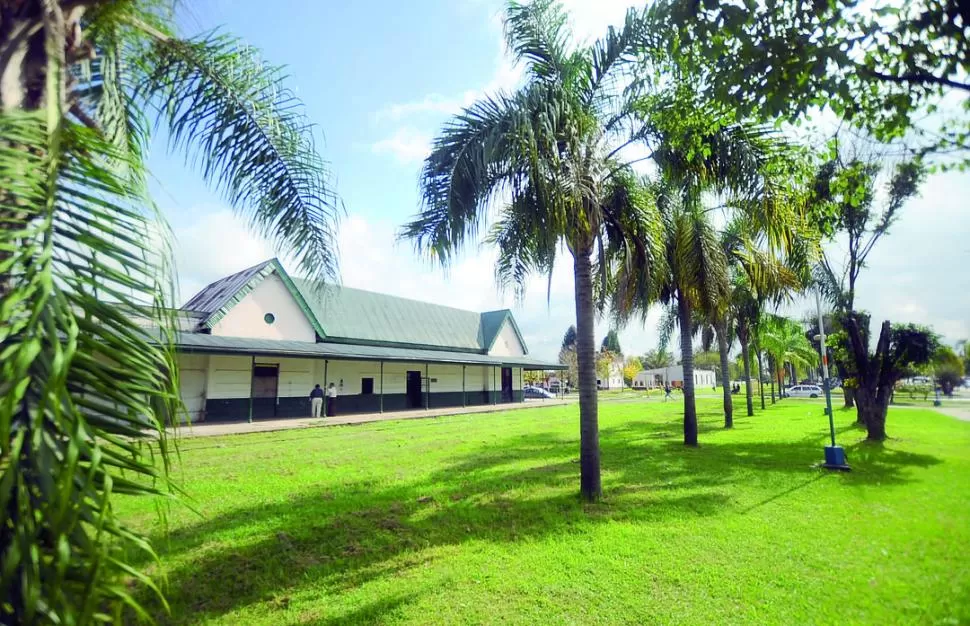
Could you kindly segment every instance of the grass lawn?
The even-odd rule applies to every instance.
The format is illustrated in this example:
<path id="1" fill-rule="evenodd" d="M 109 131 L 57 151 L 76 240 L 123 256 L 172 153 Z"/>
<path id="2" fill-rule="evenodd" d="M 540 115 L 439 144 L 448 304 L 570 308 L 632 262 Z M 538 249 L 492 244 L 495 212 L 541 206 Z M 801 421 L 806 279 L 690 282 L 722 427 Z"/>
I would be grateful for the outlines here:
<path id="1" fill-rule="evenodd" d="M 881 447 L 858 443 L 864 434 L 850 425 L 855 413 L 837 412 L 838 430 L 854 472 L 834 475 L 814 468 L 827 438 L 827 422 L 818 404 L 788 400 L 753 417 L 737 416 L 734 431 L 722 431 L 716 400 L 701 402 L 701 448 L 681 446 L 680 403 L 655 401 L 603 404 L 600 414 L 604 499 L 599 505 L 578 502 L 578 406 L 573 406 L 183 441 L 179 474 L 199 514 L 178 506 L 168 511 L 168 534 L 163 533 L 152 500 L 122 500 L 122 516 L 155 537 L 172 612 L 162 623 L 251 624 L 510 624 L 837 624 L 970 624 L 970 425 L 923 409 L 892 410 L 887 428 L 894 438 Z"/>

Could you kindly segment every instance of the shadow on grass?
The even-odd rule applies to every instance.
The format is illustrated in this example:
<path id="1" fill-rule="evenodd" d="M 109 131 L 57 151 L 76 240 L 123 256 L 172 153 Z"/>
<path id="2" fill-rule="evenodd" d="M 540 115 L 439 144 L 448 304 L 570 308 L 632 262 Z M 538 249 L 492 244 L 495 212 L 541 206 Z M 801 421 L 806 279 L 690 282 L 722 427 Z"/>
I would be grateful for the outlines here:
<path id="1" fill-rule="evenodd" d="M 159 622 L 196 623 L 257 602 L 281 611 L 279 622 L 286 622 L 289 599 L 311 580 L 317 593 L 338 597 L 375 580 L 394 577 L 431 564 L 436 556 L 427 549 L 458 546 L 468 542 L 508 543 L 573 532 L 610 520 L 660 525 L 735 509 L 739 514 L 784 497 L 824 476 L 814 466 L 820 459 L 825 436 L 766 442 L 726 439 L 719 411 L 703 411 L 699 416 L 701 448 L 683 447 L 681 417 L 634 421 L 600 430 L 605 490 L 603 503 L 585 505 L 576 496 L 578 442 L 548 432 L 511 438 L 467 456 L 457 456 L 417 481 L 381 482 L 365 481 L 341 485 L 334 491 L 310 486 L 285 501 L 236 509 L 154 539 L 161 558 L 179 560 L 168 574 L 166 593 L 173 610 L 169 618 L 154 604 Z M 849 485 L 907 482 L 907 466 L 925 467 L 940 462 L 933 457 L 858 445 L 849 448 L 855 471 L 842 478 Z M 339 615 L 314 618 L 328 624 L 375 623 L 417 598 L 412 596 L 385 599 Z M 737 482 L 765 482 L 759 488 L 771 494 L 756 506 L 741 510 L 731 496 Z M 751 428 L 750 418 L 737 418 L 735 431 Z M 146 592 L 142 598 L 150 604 L 154 601 Z M 402 457 L 417 464 L 422 459 Z"/>

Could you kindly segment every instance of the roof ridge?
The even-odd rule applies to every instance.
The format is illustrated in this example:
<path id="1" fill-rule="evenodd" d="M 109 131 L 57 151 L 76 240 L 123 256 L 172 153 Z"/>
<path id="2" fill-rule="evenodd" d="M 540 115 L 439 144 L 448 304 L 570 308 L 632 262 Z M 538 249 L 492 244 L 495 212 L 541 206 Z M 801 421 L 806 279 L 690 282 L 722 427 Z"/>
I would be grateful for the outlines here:
<path id="1" fill-rule="evenodd" d="M 276 256 L 243 269 L 224 276 L 216 280 L 209 283 L 200 289 L 179 308 L 184 310 L 188 304 L 217 284 L 229 281 L 232 278 L 259 268 L 261 269 L 267 265 L 277 260 Z"/>
<path id="2" fill-rule="evenodd" d="M 485 313 L 497 312 L 491 311 L 479 312 L 474 310 L 461 308 L 449 305 L 440 304 L 435 302 L 391 294 L 384 292 L 365 289 L 327 282 L 323 283 L 324 288 L 335 288 L 343 290 L 348 290 L 377 295 L 386 298 L 391 298 L 408 302 L 411 302 L 426 306 L 434 306 L 456 311 L 480 316 Z M 321 282 L 302 277 L 296 277 L 291 280 L 298 281 L 315 286 Z"/>

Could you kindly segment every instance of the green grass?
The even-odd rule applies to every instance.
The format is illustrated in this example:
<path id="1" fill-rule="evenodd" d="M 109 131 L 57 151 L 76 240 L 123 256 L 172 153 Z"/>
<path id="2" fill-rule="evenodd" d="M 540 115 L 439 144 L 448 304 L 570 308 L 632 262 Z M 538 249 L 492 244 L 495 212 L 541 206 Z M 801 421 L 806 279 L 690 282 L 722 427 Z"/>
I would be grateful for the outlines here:
<path id="1" fill-rule="evenodd" d="M 169 512 L 166 536 L 150 500 L 121 502 L 123 517 L 154 535 L 172 611 L 162 622 L 221 624 L 662 624 L 803 624 L 970 623 L 970 425 L 929 411 L 912 409 L 891 412 L 888 426 L 893 439 L 880 447 L 860 443 L 863 433 L 850 425 L 855 413 L 837 412 L 838 430 L 854 472 L 834 475 L 815 468 L 827 436 L 827 423 L 818 404 L 788 400 L 751 418 L 740 415 L 733 431 L 723 431 L 715 401 L 702 402 L 700 448 L 681 446 L 680 403 L 651 402 L 603 404 L 600 415 L 604 500 L 589 506 L 578 501 L 578 407 L 571 406 L 183 441 L 179 474 L 200 515 L 177 506 Z"/>

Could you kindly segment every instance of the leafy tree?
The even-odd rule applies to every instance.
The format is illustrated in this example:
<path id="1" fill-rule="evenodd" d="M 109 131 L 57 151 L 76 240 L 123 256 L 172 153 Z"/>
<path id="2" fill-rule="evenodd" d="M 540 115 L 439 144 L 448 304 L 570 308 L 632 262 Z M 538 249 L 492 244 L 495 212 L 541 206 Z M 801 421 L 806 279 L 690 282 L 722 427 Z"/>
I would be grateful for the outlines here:
<path id="1" fill-rule="evenodd" d="M 640 358 L 636 357 L 627 357 L 624 364 L 623 371 L 624 382 L 628 386 L 633 386 L 633 382 L 639 372 L 643 370 L 642 364 Z"/>
<path id="2" fill-rule="evenodd" d="M 617 332 L 611 329 L 604 338 L 601 345 L 601 351 L 610 352 L 616 355 L 622 355 L 622 351 L 620 345 Z"/>
<path id="3" fill-rule="evenodd" d="M 590 501 L 601 496 L 594 333 L 594 265 L 604 268 L 614 259 L 632 267 L 652 268 L 654 249 L 641 244 L 652 241 L 661 226 L 649 197 L 640 190 L 629 167 L 618 158 L 622 147 L 628 140 L 625 103 L 616 88 L 638 49 L 642 24 L 637 12 L 630 10 L 623 26 L 590 45 L 573 45 L 565 11 L 551 0 L 538 0 L 527 5 L 510 3 L 504 22 L 509 51 L 526 67 L 526 84 L 513 93 L 484 96 L 447 123 L 436 140 L 422 171 L 423 209 L 402 233 L 441 265 L 448 265 L 465 241 L 478 235 L 493 199 L 509 197 L 486 240 L 500 250 L 496 274 L 502 285 L 514 285 L 520 294 L 527 276 L 535 272 L 550 274 L 559 251 L 564 246 L 572 254 L 576 295 L 576 338 L 580 399 L 580 454 L 581 494 Z"/>
<path id="4" fill-rule="evenodd" d="M 954 350 L 948 346 L 944 345 L 940 345 L 934 354 L 932 360 L 933 368 L 936 380 L 944 394 L 948 396 L 952 396 L 954 387 L 962 385 L 964 372 L 963 362 Z"/>
<path id="5" fill-rule="evenodd" d="M 565 334 L 563 339 L 562 346 L 561 346 L 563 350 L 575 349 L 577 341 L 577 334 L 575 325 L 570 325 Z"/>
<path id="6" fill-rule="evenodd" d="M 887 233 L 907 200 L 915 195 L 923 178 L 922 164 L 917 160 L 898 163 L 887 182 L 885 206 L 878 210 L 875 189 L 881 169 L 879 163 L 858 159 L 831 161 L 821 167 L 816 178 L 813 199 L 824 232 L 832 236 L 841 234 L 845 237 L 848 254 L 840 268 L 826 251 L 815 274 L 819 290 L 833 305 L 845 334 L 843 341 L 853 380 L 851 384 L 859 422 L 867 426 L 869 440 L 878 441 L 885 439 L 886 412 L 892 389 L 885 386 L 897 380 L 907 368 L 927 362 L 931 355 L 923 349 L 936 341 L 930 334 L 918 339 L 919 328 L 914 326 L 892 327 L 888 321 L 882 324 L 875 352 L 869 352 L 869 315 L 855 309 L 856 283 L 874 246 Z"/>
<path id="7" fill-rule="evenodd" d="M 546 378 L 546 372 L 539 370 L 525 370 L 523 373 L 523 378 L 525 383 L 533 385 L 539 384 L 544 382 Z"/>
<path id="8" fill-rule="evenodd" d="M 578 362 L 577 353 L 575 348 L 563 348 L 558 355 L 558 362 L 567 368 L 563 375 L 570 386 L 573 387 L 577 384 L 578 378 Z"/>
<path id="9" fill-rule="evenodd" d="M 853 159 L 844 164 L 836 160 L 826 162 L 820 167 L 815 179 L 812 202 L 823 233 L 831 237 L 841 234 L 847 238 L 847 258 L 841 265 L 833 259 L 831 251 L 822 256 L 816 277 L 820 288 L 839 311 L 854 311 L 857 281 L 875 244 L 887 233 L 907 201 L 916 195 L 925 175 L 920 161 L 906 161 L 897 165 L 886 185 L 886 205 L 877 211 L 876 186 L 883 167 L 877 160 Z"/>
<path id="10" fill-rule="evenodd" d="M 622 357 L 614 353 L 607 351 L 601 351 L 597 356 L 596 365 L 596 371 L 597 377 L 601 380 L 603 385 L 607 385 L 611 376 L 618 364 L 622 364 Z"/>
<path id="11" fill-rule="evenodd" d="M 970 340 L 965 339 L 958 342 L 957 345 L 958 353 L 962 359 L 965 372 L 970 373 Z"/>
<path id="12" fill-rule="evenodd" d="M 970 151 L 970 36 L 970 11 L 961 0 L 899 0 L 884 2 L 875 7 L 850 0 L 804 3 L 701 3 L 690 0 L 664 0 L 653 5 L 650 15 L 655 37 L 648 38 L 675 55 L 686 50 L 705 59 L 711 70 L 699 84 L 708 96 L 735 109 L 739 116 L 785 117 L 792 121 L 808 117 L 814 107 L 830 108 L 840 117 L 863 127 L 881 141 L 890 141 L 908 134 L 918 150 Z M 945 97 L 955 95 L 957 112 L 952 119 L 941 111 Z M 934 128 L 920 123 L 935 112 L 940 124 Z"/>
<path id="13" fill-rule="evenodd" d="M 865 355 L 864 359 L 856 358 L 857 374 L 856 380 L 858 385 L 855 398 L 858 412 L 867 428 L 867 439 L 871 441 L 883 441 L 886 437 L 885 423 L 888 406 L 897 381 L 914 373 L 914 368 L 929 363 L 938 348 L 938 338 L 928 329 L 912 324 L 891 326 L 888 320 L 882 323 L 875 351 L 869 352 L 869 329 L 860 325 L 858 315 L 846 314 L 842 322 L 846 330 L 854 356 Z"/>
<path id="14" fill-rule="evenodd" d="M 668 367 L 675 364 L 674 357 L 664 349 L 662 348 L 655 350 L 650 350 L 641 357 L 641 363 L 644 369 L 654 369 Z"/>
<path id="15" fill-rule="evenodd" d="M 164 494 L 173 488 L 168 478 L 169 449 L 164 426 L 179 419 L 178 374 L 171 342 L 177 325 L 167 312 L 174 303 L 170 255 L 157 244 L 165 229 L 147 193 L 146 153 L 153 124 L 167 126 L 171 147 L 197 163 L 204 178 L 259 231 L 292 250 L 306 273 L 331 280 L 337 273 L 334 223 L 340 210 L 307 124 L 279 69 L 263 64 L 254 50 L 223 34 L 187 40 L 175 36 L 172 2 L 127 1 L 111 2 L 5 2 L 0 10 L 0 247 L 0 308 L 3 312 L 0 367 L 0 562 L 0 622 L 7 624 L 84 624 L 119 619 L 124 607 L 144 615 L 126 580 L 158 589 L 135 564 L 152 553 L 148 540 L 123 524 L 114 513 L 114 494 Z M 139 320 L 147 320 L 159 330 L 147 334 Z"/>

